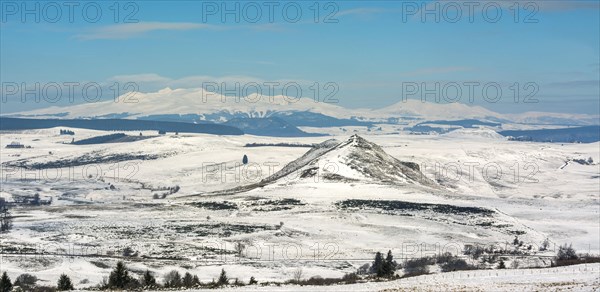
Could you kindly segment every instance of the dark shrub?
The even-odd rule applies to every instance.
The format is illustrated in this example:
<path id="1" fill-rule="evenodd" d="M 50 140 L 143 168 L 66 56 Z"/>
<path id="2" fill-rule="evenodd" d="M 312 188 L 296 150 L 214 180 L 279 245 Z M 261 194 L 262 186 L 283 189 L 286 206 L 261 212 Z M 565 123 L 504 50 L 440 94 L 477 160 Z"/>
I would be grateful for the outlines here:
<path id="1" fill-rule="evenodd" d="M 359 279 L 358 275 L 355 273 L 348 273 L 350 274 L 346 274 L 342 277 L 342 281 L 343 281 L 347 284 L 351 284 L 356 283 Z"/>
<path id="2" fill-rule="evenodd" d="M 146 270 L 146 271 L 142 277 L 141 281 L 140 281 L 142 286 L 147 287 L 155 287 L 157 286 L 155 277 L 154 276 L 149 270 Z"/>
<path id="3" fill-rule="evenodd" d="M 436 256 L 436 264 L 442 264 L 447 262 L 453 259 L 454 257 L 451 253 L 447 252 L 446 253 L 440 254 Z"/>
<path id="4" fill-rule="evenodd" d="M 164 283 L 165 287 L 174 288 L 178 288 L 182 286 L 182 279 L 180 273 L 176 270 L 172 270 L 164 276 Z"/>
<path id="5" fill-rule="evenodd" d="M 497 269 L 504 269 L 506 268 L 505 263 L 505 262 L 501 259 L 498 264 Z"/>
<path id="6" fill-rule="evenodd" d="M 26 274 L 22 274 L 17 277 L 14 283 L 14 286 L 17 286 L 22 288 L 23 290 L 28 291 L 32 289 L 35 285 L 38 280 L 36 276 L 30 274 L 24 273 Z"/>
<path id="7" fill-rule="evenodd" d="M 429 265 L 432 265 L 436 263 L 435 259 L 431 257 L 422 257 L 424 258 L 411 259 L 404 262 L 403 267 L 405 276 L 409 276 L 420 275 L 429 273 Z"/>
<path id="8" fill-rule="evenodd" d="M 464 270 L 471 270 L 476 269 L 476 267 L 469 265 L 465 260 L 458 258 L 453 258 L 440 266 L 442 271 L 442 272 L 446 272 Z"/>
<path id="9" fill-rule="evenodd" d="M 576 260 L 579 258 L 578 257 L 574 248 L 572 248 L 572 245 L 568 245 L 568 247 L 565 243 L 565 245 L 559 247 L 559 249 L 556 256 L 557 260 Z"/>
<path id="10" fill-rule="evenodd" d="M 481 246 L 469 245 L 465 245 L 464 247 L 463 254 L 471 256 L 472 259 L 477 260 L 484 252 L 484 248 L 480 247 Z"/>
<path id="11" fill-rule="evenodd" d="M 256 277 L 252 276 L 249 281 L 249 285 L 253 285 L 258 283 L 258 281 L 254 278 Z"/>

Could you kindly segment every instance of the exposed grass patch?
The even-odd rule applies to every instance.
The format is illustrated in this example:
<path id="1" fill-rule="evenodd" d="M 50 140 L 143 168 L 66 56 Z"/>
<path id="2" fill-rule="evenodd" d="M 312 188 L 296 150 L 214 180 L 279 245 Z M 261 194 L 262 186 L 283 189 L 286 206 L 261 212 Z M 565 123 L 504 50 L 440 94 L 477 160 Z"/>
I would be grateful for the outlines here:
<path id="1" fill-rule="evenodd" d="M 336 203 L 336 207 L 343 209 L 351 209 L 355 208 L 360 209 L 378 209 L 388 211 L 431 211 L 443 214 L 468 215 L 490 216 L 494 214 L 494 211 L 489 209 L 476 207 L 465 207 L 443 204 L 416 203 L 403 201 L 391 200 L 371 200 L 351 199 L 342 201 Z"/>
<path id="2" fill-rule="evenodd" d="M 212 224 L 208 223 L 198 224 L 177 226 L 173 226 L 174 230 L 179 233 L 190 233 L 201 237 L 208 236 L 213 236 L 228 237 L 237 234 L 247 234 L 262 231 L 276 230 L 278 228 L 274 225 L 258 225 L 234 224 L 216 223 Z"/>
<path id="3" fill-rule="evenodd" d="M 210 210 L 237 210 L 238 208 L 237 204 L 230 202 L 225 201 L 221 202 L 211 201 L 207 201 L 209 202 L 199 202 L 187 203 L 187 205 Z"/>
<path id="4" fill-rule="evenodd" d="M 252 202 L 249 206 L 254 207 L 252 211 L 266 211 L 264 212 L 272 211 L 276 211 L 289 210 L 296 206 L 302 206 L 307 204 L 297 199 L 289 198 L 277 200 L 261 200 Z"/>

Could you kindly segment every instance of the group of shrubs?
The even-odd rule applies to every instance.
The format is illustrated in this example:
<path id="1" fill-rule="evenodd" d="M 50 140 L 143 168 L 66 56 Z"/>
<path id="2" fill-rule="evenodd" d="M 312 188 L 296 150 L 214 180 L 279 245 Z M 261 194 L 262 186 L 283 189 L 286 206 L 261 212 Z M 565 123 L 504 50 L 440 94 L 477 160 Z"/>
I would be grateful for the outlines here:
<path id="1" fill-rule="evenodd" d="M 98 285 L 98 288 L 102 290 L 116 290 L 120 289 L 131 290 L 142 289 L 171 288 L 175 289 L 184 288 L 215 288 L 231 284 L 238 286 L 243 286 L 247 284 L 235 279 L 232 284 L 228 277 L 226 272 L 223 268 L 218 279 L 207 283 L 202 283 L 197 276 L 187 272 L 182 276 L 177 270 L 173 270 L 164 275 L 162 284 L 159 283 L 152 272 L 146 270 L 141 277 L 137 278 L 131 275 L 125 264 L 119 260 L 116 266 L 110 274 L 108 278 Z M 248 283 L 250 285 L 258 283 L 253 276 Z"/>
<path id="2" fill-rule="evenodd" d="M 259 282 L 252 276 L 247 284 L 236 279 L 232 281 L 228 278 L 226 271 L 223 268 L 218 279 L 207 283 L 202 283 L 197 276 L 187 272 L 182 276 L 177 270 L 173 270 L 163 276 L 163 284 L 159 284 L 153 273 L 147 270 L 139 277 L 133 276 L 123 262 L 119 261 L 108 277 L 95 287 L 100 290 L 131 290 L 154 289 L 165 288 L 170 289 L 193 288 L 216 288 L 227 285 L 243 286 L 256 284 Z M 44 292 L 73 290 L 74 288 L 70 278 L 66 274 L 62 274 L 59 279 L 56 286 L 37 286 L 38 277 L 28 274 L 21 274 L 13 283 L 5 271 L 0 279 L 0 292 L 23 291 L 37 291 Z"/>
<path id="3" fill-rule="evenodd" d="M 65 129 L 60 129 L 60 135 L 73 135 L 75 134 L 74 131 L 69 130 Z"/>
<path id="4" fill-rule="evenodd" d="M 36 276 L 29 274 L 25 273 L 18 276 L 13 283 L 10 278 L 5 271 L 0 278 L 0 292 L 21 291 L 47 291 L 67 291 L 75 289 L 70 278 L 66 274 L 62 274 L 57 282 L 57 286 L 40 286 L 36 285 L 38 280 Z"/>
<path id="5" fill-rule="evenodd" d="M 479 259 L 479 264 L 469 264 L 464 258 L 448 253 L 405 260 L 402 264 L 396 263 L 390 249 L 384 259 L 382 252 L 376 253 L 372 264 L 365 264 L 355 273 L 347 274 L 340 278 L 323 278 L 319 276 L 314 276 L 307 279 L 303 278 L 302 268 L 298 268 L 293 275 L 293 279 L 282 283 L 266 282 L 262 285 L 276 284 L 319 285 L 350 284 L 365 281 L 398 278 L 397 270 L 403 270 L 403 277 L 411 277 L 420 275 L 429 274 L 429 266 L 439 265 L 441 271 L 446 272 L 492 268 L 501 269 L 507 268 L 501 256 L 494 254 L 492 250 L 468 245 L 463 249 L 463 254 L 475 260 Z M 139 277 L 132 276 L 124 263 L 119 261 L 108 277 L 96 287 L 101 290 L 130 290 L 167 288 L 168 289 L 195 288 L 216 288 L 228 285 L 241 286 L 258 284 L 257 280 L 252 276 L 247 284 L 236 279 L 232 282 L 223 268 L 217 281 L 213 278 L 212 282 L 202 283 L 197 276 L 187 272 L 182 276 L 177 270 L 173 270 L 163 276 L 163 283 L 159 284 L 152 272 L 147 270 Z M 65 274 L 61 275 L 55 287 L 45 286 L 36 286 L 37 277 L 29 274 L 21 274 L 13 284 L 5 271 L 0 280 L 0 292 L 21 291 L 62 291 L 73 290 L 73 285 L 70 278 Z M 565 244 L 559 247 L 556 256 L 552 262 L 552 266 L 559 266 L 595 262 L 600 262 L 600 257 L 594 257 L 578 255 L 573 247 Z"/>
<path id="6" fill-rule="evenodd" d="M 153 195 L 153 199 L 166 199 L 169 195 L 177 193 L 180 189 L 180 186 L 177 185 L 173 187 L 161 188 L 156 190 L 165 190 L 167 191 L 160 194 L 158 193 L 154 193 Z"/>
<path id="7" fill-rule="evenodd" d="M 587 263 L 600 263 L 600 256 L 595 256 L 587 254 L 579 255 L 571 245 L 566 246 L 568 245 L 564 245 L 559 247 L 556 258 L 552 262 L 552 266 L 556 267 L 557 266 L 564 266 L 580 264 Z"/>
<path id="8" fill-rule="evenodd" d="M 394 278 L 399 276 L 395 272 L 399 270 L 403 272 L 402 277 L 410 277 L 428 274 L 430 266 L 439 265 L 441 272 L 450 272 L 464 270 L 491 269 L 506 269 L 507 267 L 502 255 L 514 255 L 515 251 L 495 250 L 490 247 L 486 248 L 472 245 L 465 245 L 462 255 L 472 259 L 476 263 L 470 263 L 465 259 L 450 253 L 446 253 L 430 256 L 408 259 L 399 264 L 394 261 L 390 250 L 385 260 L 380 252 L 377 252 L 374 261 L 370 266 L 367 264 L 359 269 L 359 274 L 367 274 L 367 276 Z M 556 255 L 552 261 L 551 266 L 560 266 L 587 263 L 591 263 L 600 262 L 600 257 L 587 255 L 578 255 L 571 245 L 564 245 L 559 247 Z M 519 264 L 515 259 L 512 263 L 511 268 L 518 268 Z M 545 251 L 549 245 L 546 239 L 542 245 Z M 515 245 L 519 246 L 523 246 L 522 241 L 515 240 Z"/>
<path id="9" fill-rule="evenodd" d="M 406 260 L 402 265 L 404 273 L 403 277 L 408 277 L 421 275 L 429 273 L 429 266 L 438 264 L 442 272 L 449 272 L 463 270 L 471 270 L 478 269 L 478 267 L 470 264 L 465 260 L 449 253 L 444 253 L 439 255 L 425 257 L 410 259 Z"/>
<path id="10" fill-rule="evenodd" d="M 350 273 L 346 274 L 340 278 L 324 278 L 320 276 L 313 276 L 307 279 L 296 279 L 289 280 L 284 283 L 288 284 L 294 284 L 304 286 L 323 286 L 345 284 L 352 284 L 357 283 L 360 278 L 356 273 Z M 280 283 L 264 283 L 267 285 L 271 284 L 280 285 Z"/>

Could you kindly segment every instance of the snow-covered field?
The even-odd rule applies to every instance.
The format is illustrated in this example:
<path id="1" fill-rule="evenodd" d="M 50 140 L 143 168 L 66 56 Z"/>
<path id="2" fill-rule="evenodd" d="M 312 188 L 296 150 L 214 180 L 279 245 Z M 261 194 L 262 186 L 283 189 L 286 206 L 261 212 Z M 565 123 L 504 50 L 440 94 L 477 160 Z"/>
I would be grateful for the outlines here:
<path id="1" fill-rule="evenodd" d="M 427 275 L 385 282 L 372 282 L 355 284 L 314 287 L 293 285 L 281 286 L 250 286 L 226 288 L 223 291 L 352 291 L 384 291 L 388 292 L 395 291 L 567 291 L 600 291 L 600 264 L 595 264 L 547 269 L 530 269 L 495 271 L 463 271 L 432 275 Z M 211 291 L 209 290 L 194 290 L 198 291 Z"/>
<path id="2" fill-rule="evenodd" d="M 536 259 L 522 262 L 520 266 L 548 266 L 555 246 L 570 242 L 578 252 L 600 254 L 600 143 L 582 144 L 557 144 L 508 141 L 486 129 L 463 130 L 437 136 L 393 134 L 361 136 L 401 162 L 415 162 L 424 180 L 405 179 L 392 185 L 380 179 L 399 176 L 398 169 L 405 169 L 374 148 L 364 148 L 351 144 L 331 150 L 313 162 L 317 173 L 308 176 L 310 165 L 267 183 L 260 182 L 308 152 L 309 147 L 243 147 L 248 143 L 286 143 L 315 144 L 333 138 L 343 143 L 350 135 L 341 133 L 333 137 L 281 138 L 250 136 L 220 136 L 196 134 L 168 134 L 134 142 L 72 146 L 70 142 L 109 133 L 74 128 L 75 136 L 59 135 L 59 128 L 1 133 L 1 147 L 15 140 L 32 148 L 1 150 L 2 186 L 0 196 L 11 202 L 37 194 L 51 205 L 13 207 L 14 227 L 10 233 L 2 234 L 0 268 L 14 278 L 25 271 L 53 284 L 61 273 L 68 273 L 79 288 L 94 286 L 107 276 L 117 260 L 124 259 L 135 274 L 149 269 L 161 275 L 173 269 L 195 273 L 203 281 L 211 281 L 224 267 L 231 277 L 246 281 L 253 275 L 260 281 L 284 281 L 292 278 L 295 270 L 302 266 L 305 276 L 340 277 L 371 261 L 375 252 L 392 250 L 397 259 L 417 257 L 445 252 L 459 254 L 465 243 L 510 248 L 516 235 L 523 243 L 523 251 Z M 561 268 L 555 272 L 536 274 L 537 270 L 508 270 L 506 276 L 485 276 L 489 271 L 469 271 L 478 274 L 475 281 L 465 277 L 467 272 L 421 276 L 387 283 L 356 284 L 348 287 L 319 287 L 319 290 L 399 290 L 416 288 L 426 290 L 538 290 L 572 288 L 588 291 L 598 286 L 598 265 L 589 266 L 583 271 Z M 376 200 L 396 202 L 402 207 L 388 210 L 372 204 Z M 361 165 L 370 170 L 376 165 L 381 172 L 369 177 L 360 173 Z M 550 251 L 537 252 L 537 248 L 547 237 L 551 243 Z M 274 290 L 312 289 L 292 286 L 267 288 Z M 583 164 L 573 160 L 591 158 L 594 162 Z M 133 256 L 124 257 L 123 250 L 129 246 Z M 238 242 L 245 246 L 240 254 L 235 247 Z M 409 210 L 402 205 L 409 202 L 417 206 Z M 244 154 L 250 159 L 247 165 L 241 164 Z M 156 133 L 144 132 L 145 137 Z"/>

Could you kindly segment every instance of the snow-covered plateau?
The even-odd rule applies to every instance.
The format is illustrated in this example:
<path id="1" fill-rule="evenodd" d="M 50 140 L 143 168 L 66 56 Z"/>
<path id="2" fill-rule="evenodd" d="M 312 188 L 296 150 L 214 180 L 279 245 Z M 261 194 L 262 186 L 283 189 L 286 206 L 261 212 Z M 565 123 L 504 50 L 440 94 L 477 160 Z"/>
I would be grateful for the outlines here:
<path id="1" fill-rule="evenodd" d="M 110 274 L 117 261 L 124 261 L 134 276 L 150 270 L 159 280 L 172 269 L 197 275 L 203 283 L 214 280 L 224 268 L 231 278 L 246 282 L 253 276 L 260 282 L 286 282 L 301 268 L 303 277 L 341 277 L 373 262 L 374 253 L 392 251 L 397 261 L 449 252 L 462 257 L 465 245 L 489 247 L 493 250 L 516 251 L 504 257 L 508 270 L 498 270 L 490 263 L 488 269 L 441 273 L 438 267 L 432 266 L 428 275 L 388 281 L 312 287 L 295 285 L 227 287 L 232 290 L 295 291 L 299 290 L 346 291 L 458 290 L 547 291 L 559 290 L 598 291 L 600 266 L 596 264 L 549 268 L 559 246 L 570 243 L 579 253 L 600 254 L 600 143 L 563 144 L 510 141 L 483 127 L 436 135 L 341 133 L 331 129 L 333 136 L 286 138 L 245 135 L 231 136 L 179 133 L 123 132 L 129 136 L 146 137 L 125 142 L 76 145 L 70 142 L 114 133 L 73 128 L 52 128 L 1 132 L 2 198 L 12 205 L 13 229 L 1 235 L 1 269 L 14 278 L 25 272 L 37 276 L 42 284 L 53 285 L 63 272 L 69 275 L 78 289 L 94 287 Z M 3 148 L 12 142 L 19 142 L 25 148 Z M 75 135 L 59 135 L 60 129 L 72 130 Z M 469 264 L 481 264 L 479 260 L 465 257 Z M 547 239 L 550 246 L 544 250 L 539 247 Z M 39 196 L 39 204 L 27 204 Z"/>

